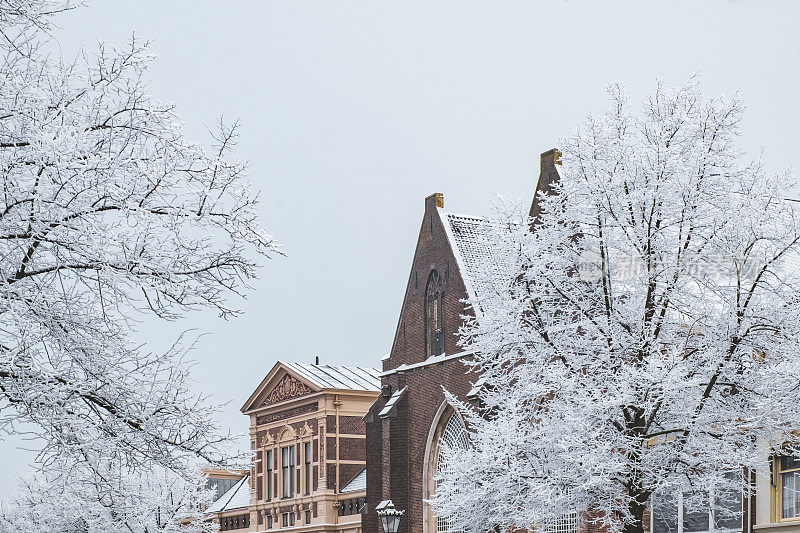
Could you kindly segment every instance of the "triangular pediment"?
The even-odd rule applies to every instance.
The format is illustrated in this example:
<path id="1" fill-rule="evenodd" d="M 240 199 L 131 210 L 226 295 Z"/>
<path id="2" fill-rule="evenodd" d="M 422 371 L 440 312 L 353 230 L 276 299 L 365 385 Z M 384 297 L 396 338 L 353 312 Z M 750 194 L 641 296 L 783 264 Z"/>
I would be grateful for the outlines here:
<path id="1" fill-rule="evenodd" d="M 319 391 L 317 387 L 302 376 L 293 371 L 281 362 L 278 362 L 268 374 L 241 408 L 242 412 L 246 413 L 252 410 L 280 403 L 297 398 L 313 394 Z"/>

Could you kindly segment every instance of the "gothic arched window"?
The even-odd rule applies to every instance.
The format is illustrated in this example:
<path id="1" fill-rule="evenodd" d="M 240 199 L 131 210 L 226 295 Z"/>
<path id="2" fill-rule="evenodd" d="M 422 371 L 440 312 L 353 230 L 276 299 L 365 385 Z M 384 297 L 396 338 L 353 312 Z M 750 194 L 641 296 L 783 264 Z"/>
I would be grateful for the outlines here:
<path id="1" fill-rule="evenodd" d="M 438 475 L 446 466 L 446 461 L 447 457 L 442 454 L 442 443 L 446 444 L 448 449 L 469 449 L 469 444 L 468 437 L 464 426 L 459 416 L 453 411 L 444 428 L 439 439 L 436 462 L 436 474 Z M 453 529 L 452 525 L 447 519 L 440 517 L 436 517 L 436 533 L 453 533 L 460 530 Z"/>
<path id="2" fill-rule="evenodd" d="M 427 283 L 425 297 L 425 319 L 426 341 L 426 356 L 434 356 L 442 354 L 444 350 L 443 318 L 442 314 L 443 300 L 442 280 L 436 270 L 432 270 Z"/>

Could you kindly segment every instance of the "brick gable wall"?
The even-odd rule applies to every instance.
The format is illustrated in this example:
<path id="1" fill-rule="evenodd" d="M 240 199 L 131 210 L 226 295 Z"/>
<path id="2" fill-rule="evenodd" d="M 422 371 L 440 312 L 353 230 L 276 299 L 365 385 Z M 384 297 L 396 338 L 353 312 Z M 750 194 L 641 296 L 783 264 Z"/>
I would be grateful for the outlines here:
<path id="1" fill-rule="evenodd" d="M 401 521 L 400 533 L 419 533 L 423 531 L 423 468 L 428 435 L 435 416 L 444 398 L 442 387 L 464 399 L 476 377 L 465 375 L 466 368 L 459 358 L 385 376 L 381 384 L 393 393 L 407 385 L 407 392 L 397 405 L 393 417 L 382 419 L 377 416 L 388 399 L 386 395 L 379 397 L 367 417 L 366 433 L 367 437 L 367 511 L 362 520 L 363 533 L 383 533 L 374 507 L 383 499 L 392 499 L 398 509 L 404 509 L 406 513 Z M 403 364 L 421 363 L 427 359 L 425 313 L 426 285 L 432 270 L 436 269 L 440 275 L 443 290 L 442 311 L 444 338 L 444 353 L 449 355 L 461 352 L 456 335 L 466 308 L 462 302 L 468 294 L 436 206 L 436 196 L 426 198 L 424 215 L 393 345 L 388 359 L 384 360 L 383 371 L 392 370 Z"/>
<path id="2" fill-rule="evenodd" d="M 467 374 L 462 359 L 453 359 L 390 374 L 382 378 L 383 393 L 377 400 L 366 417 L 367 452 L 367 511 L 362 518 L 362 533 L 383 533 L 374 507 L 383 499 L 392 499 L 398 509 L 404 509 L 406 513 L 400 523 L 400 533 L 428 533 L 423 530 L 423 471 L 427 441 L 436 415 L 444 399 L 443 387 L 460 398 L 465 398 L 477 376 Z M 437 208 L 442 195 L 432 195 L 425 199 L 425 210 L 392 348 L 389 357 L 382 362 L 384 372 L 393 370 L 404 364 L 410 365 L 426 361 L 425 310 L 426 284 L 433 268 L 437 270 L 442 280 L 444 293 L 443 304 L 444 353 L 449 355 L 461 352 L 456 334 L 462 322 L 461 316 L 467 313 L 462 302 L 467 296 L 465 285 Z M 550 192 L 559 175 L 556 165 L 560 165 L 560 151 L 553 149 L 541 154 L 540 174 L 529 214 L 535 218 L 540 215 L 536 194 Z M 407 386 L 406 392 L 391 416 L 383 419 L 378 416 L 391 394 Z"/>

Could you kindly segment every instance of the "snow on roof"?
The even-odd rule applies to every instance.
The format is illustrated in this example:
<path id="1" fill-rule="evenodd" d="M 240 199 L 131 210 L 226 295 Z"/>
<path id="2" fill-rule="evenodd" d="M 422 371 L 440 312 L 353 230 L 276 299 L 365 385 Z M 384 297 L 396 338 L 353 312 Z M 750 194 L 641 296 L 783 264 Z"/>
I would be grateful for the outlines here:
<path id="1" fill-rule="evenodd" d="M 488 241 L 488 236 L 491 230 L 491 224 L 484 218 L 445 213 L 453 235 L 455 243 L 463 259 L 468 272 L 472 273 L 478 265 L 492 258 L 491 248 Z"/>
<path id="2" fill-rule="evenodd" d="M 340 490 L 341 493 L 357 492 L 366 490 L 366 468 L 365 468 Z"/>
<path id="3" fill-rule="evenodd" d="M 248 507 L 250 498 L 250 493 L 248 480 L 250 475 L 248 473 L 232 487 L 206 509 L 206 513 L 218 513 L 236 509 L 244 508 Z"/>
<path id="4" fill-rule="evenodd" d="M 484 284 L 489 283 L 505 285 L 509 280 L 503 276 L 510 259 L 497 252 L 493 242 L 493 234 L 499 229 L 498 225 L 484 218 L 449 213 L 441 211 L 446 223 L 445 229 L 452 244 L 453 250 L 470 297 L 475 298 Z M 484 274 L 486 267 L 492 279 L 488 280 Z"/>
<path id="5" fill-rule="evenodd" d="M 345 389 L 353 390 L 374 391 L 380 390 L 380 371 L 374 368 L 304 364 L 282 361 L 283 364 L 315 385 L 320 388 Z"/>
<path id="6" fill-rule="evenodd" d="M 396 391 L 394 393 L 387 402 L 384 407 L 379 413 L 379 417 L 387 416 L 391 414 L 395 405 L 404 394 L 406 391 L 407 387 L 403 387 L 403 388 Z"/>

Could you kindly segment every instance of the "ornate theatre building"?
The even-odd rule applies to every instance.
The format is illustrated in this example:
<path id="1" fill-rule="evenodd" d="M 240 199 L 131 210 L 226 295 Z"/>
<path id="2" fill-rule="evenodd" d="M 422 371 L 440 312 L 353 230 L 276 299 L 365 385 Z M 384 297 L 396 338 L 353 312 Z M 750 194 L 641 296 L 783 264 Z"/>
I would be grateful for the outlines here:
<path id="1" fill-rule="evenodd" d="M 380 393 L 378 370 L 369 368 L 278 362 L 255 390 L 241 409 L 250 419 L 251 448 L 255 461 L 249 472 L 224 474 L 213 470 L 208 478 L 227 489 L 207 510 L 209 517 L 224 531 L 268 531 L 357 533 L 361 531 L 361 512 L 364 506 L 366 493 L 365 455 L 366 451 L 364 415 Z"/>

